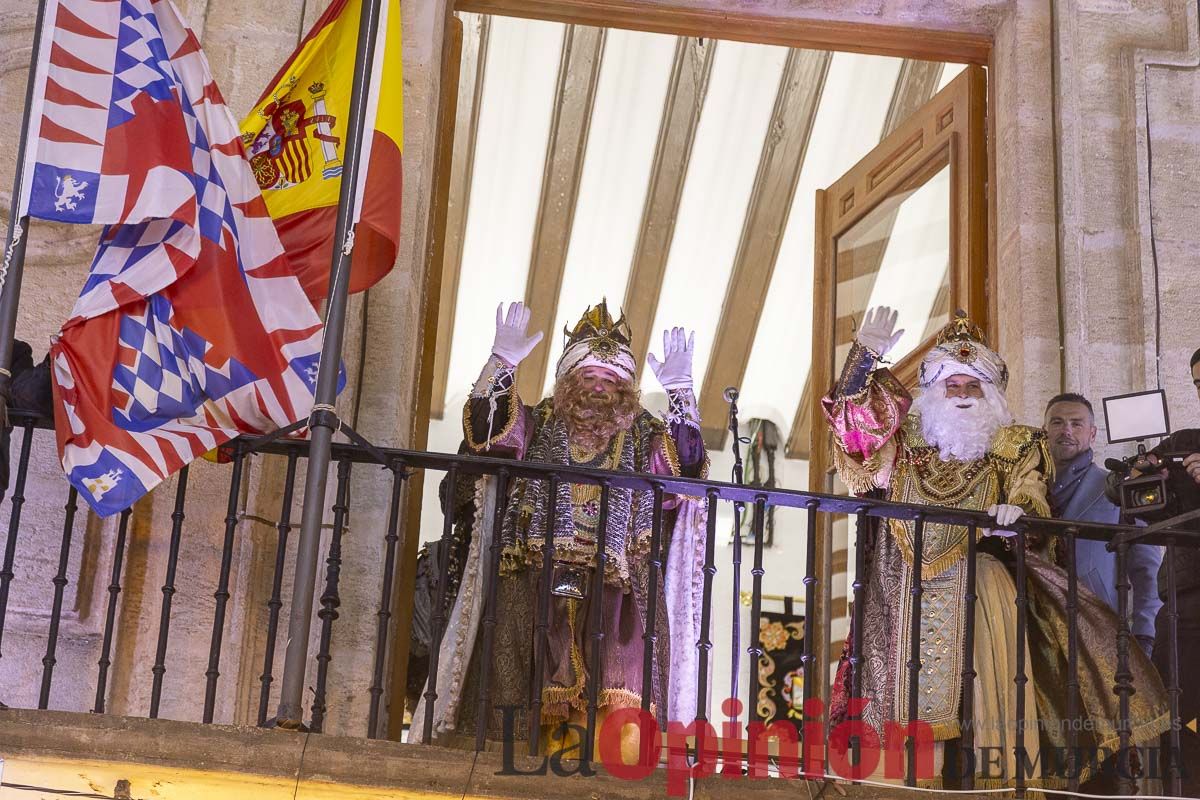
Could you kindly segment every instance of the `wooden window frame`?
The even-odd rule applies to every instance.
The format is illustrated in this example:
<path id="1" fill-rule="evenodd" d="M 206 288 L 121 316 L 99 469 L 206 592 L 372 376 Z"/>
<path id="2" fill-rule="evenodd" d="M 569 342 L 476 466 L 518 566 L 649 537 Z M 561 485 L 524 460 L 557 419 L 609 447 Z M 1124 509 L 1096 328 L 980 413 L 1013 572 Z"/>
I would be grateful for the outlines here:
<path id="1" fill-rule="evenodd" d="M 990 274 L 987 259 L 988 225 L 986 186 L 986 77 L 982 68 L 972 65 L 901 125 L 837 181 L 817 193 L 814 268 L 813 354 L 811 367 L 809 481 L 812 491 L 829 491 L 830 432 L 821 423 L 820 397 L 833 385 L 839 365 L 835 363 L 836 337 L 837 241 L 884 202 L 906 188 L 918 186 L 948 164 L 950 171 L 950 309 L 962 308 L 995 341 L 995 322 L 988 306 Z M 910 387 L 915 384 L 920 360 L 933 342 L 926 339 L 891 369 L 900 381 Z"/>

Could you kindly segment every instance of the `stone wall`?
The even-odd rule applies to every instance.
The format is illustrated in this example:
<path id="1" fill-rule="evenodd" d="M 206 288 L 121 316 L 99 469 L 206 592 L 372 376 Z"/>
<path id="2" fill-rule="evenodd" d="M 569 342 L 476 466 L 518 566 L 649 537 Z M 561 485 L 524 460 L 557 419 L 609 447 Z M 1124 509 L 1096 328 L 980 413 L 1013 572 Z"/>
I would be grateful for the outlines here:
<path id="1" fill-rule="evenodd" d="M 351 303 L 345 358 L 349 382 L 338 403 L 348 421 L 362 408 L 359 430 L 382 446 L 410 445 L 423 314 L 426 238 L 445 1 L 402 0 L 405 95 L 403 242 L 394 272 L 366 296 L 356 296 Z M 230 603 L 225 629 L 215 719 L 241 723 L 256 721 L 265 629 L 286 460 L 280 457 L 253 457 L 238 495 Z M 231 467 L 198 462 L 190 471 L 163 686 L 162 717 L 200 719 L 226 517 Z M 391 479 L 379 470 L 360 466 L 352 478 L 353 511 L 344 537 L 340 616 L 334 626 L 326 731 L 365 734 Z M 36 705 L 67 489 L 56 460 L 52 435 L 36 433 L 5 634 L 0 701 L 27 707 Z M 177 480 L 173 478 L 138 505 L 130 520 L 106 703 L 110 712 L 139 715 L 148 713 Z M 304 33 L 328 5 L 328 0 L 278 0 L 266 4 L 223 0 L 182 0 L 180 6 L 199 37 L 223 95 L 237 117 L 245 113 Z M 117 526 L 115 520 L 98 520 L 82 507 L 75 528 L 51 707 L 82 711 L 92 707 Z M 33 222 L 17 333 L 40 357 L 71 308 L 92 257 L 99 230 Z M 0 0 L 0 103 L 13 111 L 0 122 L 0 210 L 7 229 L 13 169 L 32 40 L 34 4 L 29 0 Z M 282 619 L 274 677 L 277 690 L 285 644 L 295 535 L 285 570 Z M 291 521 L 299 523 L 304 470 L 300 467 Z M 315 615 L 311 651 L 315 654 L 320 622 Z M 324 560 L 330 532 L 327 524 L 321 551 Z M 313 686 L 315 668 L 311 663 L 305 685 Z M 324 585 L 324 562 L 317 587 Z"/>
<path id="2" fill-rule="evenodd" d="M 994 223 L 992 231 L 1001 348 L 1013 367 L 1012 405 L 1022 421 L 1038 421 L 1044 398 L 1064 388 L 1099 396 L 1151 386 L 1161 371 L 1177 428 L 1200 419 L 1186 376 L 1186 358 L 1200 342 L 1200 316 L 1192 312 L 1198 230 L 1195 180 L 1200 172 L 1200 79 L 1195 70 L 1198 34 L 1194 6 L 1184 0 L 1084 0 L 1052 4 L 1031 0 L 765 0 L 647 0 L 646 4 L 745 11 L 804 19 L 827 19 L 985 33 L 995 40 L 991 90 Z M 367 296 L 353 301 L 347 355 L 351 386 L 340 402 L 343 414 L 376 443 L 402 446 L 410 441 L 425 300 L 424 273 L 444 1 L 404 0 L 405 51 L 404 246 L 395 272 Z M 231 605 L 218 702 L 218 721 L 249 722 L 256 714 L 265 601 L 269 593 L 283 472 L 282 459 L 258 459 L 240 493 Z M 198 720 L 224 525 L 229 468 L 202 463 L 192 469 L 164 692 L 163 716 Z M 344 544 L 341 617 L 335 628 L 328 730 L 356 734 L 363 732 L 390 482 L 376 470 L 359 467 L 353 481 L 354 510 Z M 5 637 L 0 700 L 23 707 L 36 703 L 51 582 L 58 556 L 64 487 L 49 437 L 38 433 L 17 555 L 17 574 Z M 280 0 L 260 4 L 218 0 L 189 0 L 182 5 L 200 36 L 221 87 L 235 114 L 249 108 L 262 84 L 320 12 L 323 0 Z M 173 480 L 139 506 L 131 521 L 108 706 L 119 713 L 144 714 L 147 708 L 174 491 Z M 116 527 L 81 513 L 73 543 L 64 632 L 51 707 L 90 708 Z M 40 355 L 72 304 L 94 246 L 96 231 L 37 223 L 32 232 L 18 332 Z M 0 104 L 14 110 L 22 104 L 32 25 L 29 0 L 0 0 Z M 19 118 L 13 113 L 0 120 L 0 190 L 10 185 Z M 92 567 L 77 581 L 81 561 Z"/>

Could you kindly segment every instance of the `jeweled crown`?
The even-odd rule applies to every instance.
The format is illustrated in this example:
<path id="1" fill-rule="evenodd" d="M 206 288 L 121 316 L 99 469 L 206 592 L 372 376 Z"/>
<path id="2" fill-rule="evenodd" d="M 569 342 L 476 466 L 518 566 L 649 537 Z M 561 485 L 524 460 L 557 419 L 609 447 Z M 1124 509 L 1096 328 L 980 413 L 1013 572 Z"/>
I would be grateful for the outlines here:
<path id="1" fill-rule="evenodd" d="M 986 336 L 981 328 L 969 319 L 965 311 L 958 309 L 949 323 L 942 328 L 936 339 L 936 345 L 943 345 L 953 342 L 974 342 L 987 346 Z"/>
<path id="2" fill-rule="evenodd" d="M 631 342 L 631 331 L 623 313 L 615 323 L 608 309 L 606 299 L 602 299 L 600 303 L 587 309 L 573 329 L 564 328 L 565 344 L 567 348 L 580 341 L 596 339 L 610 339 L 614 344 L 629 347 Z"/>

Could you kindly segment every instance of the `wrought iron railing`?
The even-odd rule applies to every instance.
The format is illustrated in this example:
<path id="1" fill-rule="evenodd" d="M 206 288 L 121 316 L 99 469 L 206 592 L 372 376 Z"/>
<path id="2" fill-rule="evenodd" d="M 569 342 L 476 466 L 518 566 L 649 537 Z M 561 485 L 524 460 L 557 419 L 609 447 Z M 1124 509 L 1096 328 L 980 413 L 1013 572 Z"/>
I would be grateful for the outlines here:
<path id="1" fill-rule="evenodd" d="M 400 506 L 404 484 L 417 469 L 446 476 L 452 488 L 464 476 L 495 476 L 497 483 L 496 530 L 506 511 L 508 482 L 518 478 L 549 482 L 548 499 L 563 482 L 600 486 L 599 531 L 607 528 L 611 491 L 617 488 L 650 491 L 653 501 L 647 618 L 644 622 L 642 708 L 651 711 L 651 675 L 665 566 L 664 501 L 670 494 L 703 498 L 707 506 L 701 621 L 696 648 L 700 651 L 695 720 L 709 719 L 709 653 L 713 647 L 713 579 L 717 572 L 718 505 L 724 503 L 754 507 L 750 635 L 743 665 L 753 680 L 761 650 L 759 625 L 764 575 L 764 522 L 768 508 L 804 509 L 807 557 L 801 582 L 804 587 L 803 700 L 812 700 L 817 669 L 826 669 L 825 655 L 814 653 L 815 608 L 823 577 L 817 574 L 818 531 L 823 515 L 852 516 L 859 546 L 879 519 L 900 519 L 914 522 L 914 552 L 921 553 L 926 525 L 940 523 L 967 526 L 966 621 L 962 670 L 961 747 L 966 753 L 974 750 L 973 653 L 976 594 L 977 530 L 996 525 L 985 513 L 784 489 L 766 489 L 719 481 L 548 465 L 504 459 L 374 447 L 360 441 L 333 444 L 332 459 L 338 465 L 331 537 L 318 616 L 321 625 L 310 729 L 321 732 L 326 717 L 332 630 L 338 616 L 342 537 L 350 504 L 348 490 L 354 464 L 383 465 L 392 475 L 366 736 L 379 736 L 398 545 L 402 538 Z M 246 458 L 259 452 L 287 458 L 267 619 L 257 719 L 267 725 L 289 537 L 298 464 L 307 457 L 309 442 L 277 435 L 236 440 L 224 449 L 233 459 L 201 719 L 212 722 L 219 679 L 238 516 L 238 496 Z M 1129 608 L 1128 538 L 1140 528 L 1024 517 L 1015 527 L 1016 717 L 1024 720 L 1027 667 L 1025 644 L 1029 597 L 1026 582 L 1026 538 L 1031 532 L 1065 539 L 1068 613 L 1067 716 L 1078 719 L 1078 577 L 1074 555 L 1077 540 L 1107 540 L 1117 552 L 1119 612 Z M 1172 721 L 1166 777 L 1168 791 L 1179 794 L 1180 685 L 1174 567 L 1177 547 L 1200 547 L 1200 534 L 1162 529 L 1140 541 L 1165 546 L 1164 567 L 1168 580 L 1167 615 L 1170 668 L 1166 681 Z M 188 488 L 188 470 L 184 467 L 176 484 L 170 543 L 163 587 L 148 716 L 158 717 L 166 668 L 173 600 Z M 20 554 L 22 515 L 34 430 L 49 427 L 47 421 L 14 411 L 11 422 L 22 431 L 0 578 L 0 647 L 16 557 Z M 482 750 L 491 707 L 489 672 L 494 647 L 502 542 L 495 536 L 487 553 L 475 747 Z M 49 708 L 69 556 L 77 515 L 77 492 L 68 487 L 38 706 Z M 110 576 L 93 711 L 104 714 L 130 510 L 120 515 Z M 549 502 L 533 643 L 533 674 L 540 682 L 547 653 L 555 503 Z M 923 590 L 921 570 L 914 570 L 911 597 L 914 611 L 908 637 L 908 723 L 917 721 L 922 661 L 920 624 Z M 431 740 L 432 710 L 439 691 L 438 646 L 446 630 L 446 580 L 438 580 L 424 717 L 412 721 Z M 1119 733 L 1122 749 L 1130 747 L 1129 699 L 1133 692 L 1129 662 L 1130 634 L 1126 613 L 1118 613 L 1116 693 L 1120 699 Z M 598 646 L 591 649 L 587 691 L 587 736 L 579 759 L 589 761 L 596 732 L 600 663 Z M 594 562 L 593 638 L 600 644 L 604 568 L 608 558 L 604 536 L 598 536 Z M 852 601 L 853 631 L 863 631 L 865 547 L 856 546 Z M 1021 795 L 1029 784 L 1026 730 L 1017 725 L 1015 787 Z M 863 681 L 862 637 L 853 636 L 849 658 L 852 696 L 861 697 Z M 444 502 L 439 575 L 446 576 L 455 502 Z M 530 694 L 529 752 L 538 751 L 541 685 Z M 916 783 L 915 736 L 907 744 L 907 783 Z M 1076 756 L 1079 725 L 1067 727 L 1068 759 Z M 1078 773 L 1068 769 L 1069 790 L 1078 790 Z M 975 786 L 968 770 L 963 789 Z M 6 674 L 0 659 L 0 692 Z"/>

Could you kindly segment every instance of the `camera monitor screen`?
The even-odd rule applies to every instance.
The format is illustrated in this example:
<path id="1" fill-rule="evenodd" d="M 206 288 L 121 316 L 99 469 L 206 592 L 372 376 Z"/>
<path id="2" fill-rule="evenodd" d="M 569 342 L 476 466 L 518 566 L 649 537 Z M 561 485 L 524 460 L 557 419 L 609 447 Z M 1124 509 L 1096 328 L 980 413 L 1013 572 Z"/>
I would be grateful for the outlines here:
<path id="1" fill-rule="evenodd" d="M 1165 436 L 1170 433 L 1165 394 L 1162 390 L 1149 391 L 1104 398 L 1103 402 L 1107 433 L 1109 443 L 1133 441 Z"/>

